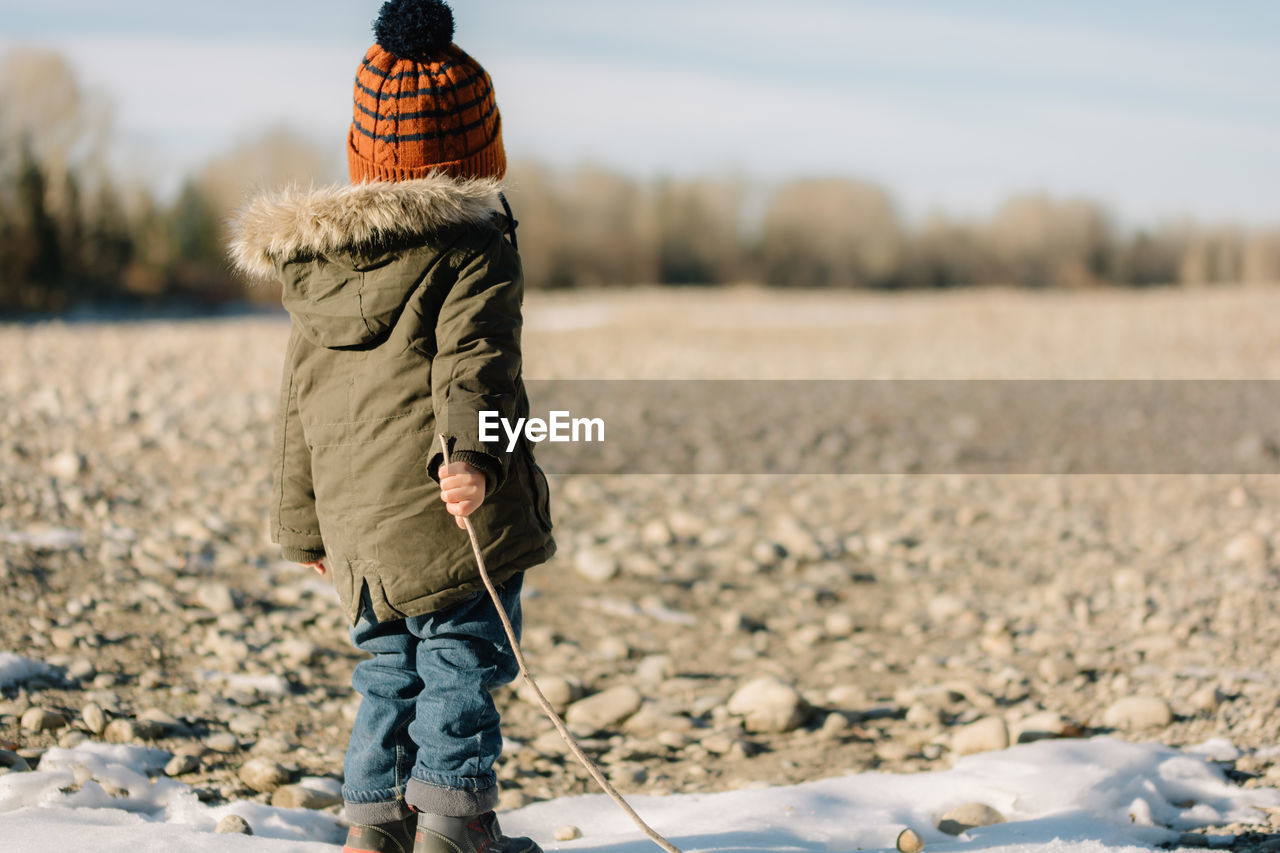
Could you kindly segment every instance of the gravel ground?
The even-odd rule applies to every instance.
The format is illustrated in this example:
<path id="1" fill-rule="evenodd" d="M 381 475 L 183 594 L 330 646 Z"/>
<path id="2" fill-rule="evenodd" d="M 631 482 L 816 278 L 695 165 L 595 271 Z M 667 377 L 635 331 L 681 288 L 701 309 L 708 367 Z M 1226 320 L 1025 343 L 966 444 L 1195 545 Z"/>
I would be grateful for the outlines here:
<path id="1" fill-rule="evenodd" d="M 624 792 L 707 791 L 804 780 L 869 769 L 907 772 L 945 767 L 954 756 L 1032 738 L 1100 734 L 1205 748 L 1245 785 L 1280 784 L 1280 622 L 1275 617 L 1280 480 L 1265 476 L 563 476 L 551 482 L 560 556 L 527 578 L 526 651 L 546 688 Z M 0 745 L 35 763 L 44 747 L 88 737 L 151 742 L 176 753 L 170 769 L 212 801 L 249 796 L 288 802 L 290 778 L 337 774 L 354 705 L 347 681 L 356 658 L 327 582 L 281 561 L 265 535 L 270 432 L 287 323 L 276 318 L 0 327 L 0 648 L 62 667 L 0 695 Z M 1200 291 L 1045 293 L 990 291 L 896 296 L 691 290 L 531 296 L 526 319 L 526 375 L 535 378 L 1274 378 L 1280 375 L 1280 290 L 1226 288 Z M 501 769 L 507 807 L 590 788 L 538 710 L 513 689 L 499 692 L 510 749 Z"/>

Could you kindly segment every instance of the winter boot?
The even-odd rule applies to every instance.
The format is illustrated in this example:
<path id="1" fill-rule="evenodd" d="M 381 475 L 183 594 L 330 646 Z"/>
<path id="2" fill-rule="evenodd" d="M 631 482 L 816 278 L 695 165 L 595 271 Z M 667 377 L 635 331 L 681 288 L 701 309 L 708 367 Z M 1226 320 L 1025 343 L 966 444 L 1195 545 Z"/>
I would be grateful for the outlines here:
<path id="1" fill-rule="evenodd" d="M 490 811 L 477 816 L 466 818 L 445 817 L 423 813 L 419 814 L 416 842 L 411 853 L 542 853 L 541 847 L 527 837 L 509 837 L 502 835 L 495 812 Z"/>
<path id="2" fill-rule="evenodd" d="M 374 824 L 354 824 L 350 827 L 342 853 L 412 853 L 414 848 L 417 814 L 412 814 L 404 818 L 386 823 Z"/>

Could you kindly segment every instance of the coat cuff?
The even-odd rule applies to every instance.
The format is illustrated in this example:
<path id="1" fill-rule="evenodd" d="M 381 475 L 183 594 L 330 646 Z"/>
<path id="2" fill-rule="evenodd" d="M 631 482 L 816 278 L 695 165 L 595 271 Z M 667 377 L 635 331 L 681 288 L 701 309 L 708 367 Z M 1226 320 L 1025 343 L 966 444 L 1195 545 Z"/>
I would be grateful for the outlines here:
<path id="1" fill-rule="evenodd" d="M 486 482 L 486 497 L 494 493 L 502 484 L 504 480 L 501 460 L 492 454 L 480 450 L 466 449 L 453 449 L 450 453 L 450 462 L 464 462 L 473 466 L 484 474 Z M 439 468 L 443 463 L 443 454 L 437 451 L 428 462 L 428 474 L 434 481 L 439 482 Z"/>
<path id="2" fill-rule="evenodd" d="M 314 562 L 323 559 L 327 553 L 322 549 L 317 550 L 297 548 L 286 546 L 282 546 L 282 557 L 287 561 L 301 563 Z"/>

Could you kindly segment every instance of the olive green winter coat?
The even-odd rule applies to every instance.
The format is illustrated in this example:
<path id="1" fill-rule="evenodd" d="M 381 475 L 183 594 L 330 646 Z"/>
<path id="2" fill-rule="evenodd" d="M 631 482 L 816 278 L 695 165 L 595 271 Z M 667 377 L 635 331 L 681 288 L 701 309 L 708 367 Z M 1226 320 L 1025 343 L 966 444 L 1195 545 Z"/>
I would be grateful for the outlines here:
<path id="1" fill-rule="evenodd" d="M 520 352 L 522 277 L 518 255 L 504 234 L 510 220 L 493 209 L 500 189 L 495 181 L 437 178 L 352 185 L 258 197 L 238 219 L 231 257 L 248 274 L 278 277 L 292 321 L 276 426 L 270 532 L 287 559 L 301 562 L 324 558 L 349 619 L 355 623 L 365 586 L 379 622 L 443 609 L 482 588 L 467 537 L 444 508 L 434 476 L 441 457 L 438 434 L 446 435 L 454 461 L 467 461 L 485 472 L 488 487 L 484 504 L 472 515 L 490 572 L 498 583 L 554 554 L 546 481 L 524 440 L 508 453 L 505 442 L 480 442 L 477 414 L 488 409 L 511 419 L 528 415 Z"/>

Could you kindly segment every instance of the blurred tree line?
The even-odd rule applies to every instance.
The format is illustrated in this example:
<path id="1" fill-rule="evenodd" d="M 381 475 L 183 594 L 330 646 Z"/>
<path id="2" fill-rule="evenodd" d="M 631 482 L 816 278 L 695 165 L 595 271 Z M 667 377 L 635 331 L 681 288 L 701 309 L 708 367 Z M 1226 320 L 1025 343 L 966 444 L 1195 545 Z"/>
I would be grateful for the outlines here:
<path id="1" fill-rule="evenodd" d="M 940 288 L 990 284 L 1038 288 L 1280 281 L 1280 228 L 1205 227 L 1188 221 L 1130 233 L 1119 228 L 1102 206 L 1088 200 L 1058 200 L 1039 193 L 1011 199 L 986 221 L 955 220 L 938 214 L 919 224 L 907 224 L 884 189 L 846 178 L 795 180 L 766 193 L 743 178 L 634 180 L 593 166 L 562 173 L 533 163 L 515 163 L 508 174 L 509 196 L 521 223 L 520 238 L 528 285 L 533 289 L 660 283 L 678 285 L 760 282 L 775 286 L 821 288 Z M 225 261 L 226 220 L 255 188 L 342 180 L 341 142 L 329 152 L 284 130 L 273 130 L 218 157 L 190 176 L 171 199 L 158 199 L 142 180 L 119 181 L 109 166 L 110 111 L 102 100 L 83 90 L 65 60 L 53 53 L 15 48 L 0 61 L 0 312 L 49 312 L 88 302 L 179 300 L 208 305 L 239 299 L 276 300 L 275 290 L 238 281 Z"/>

